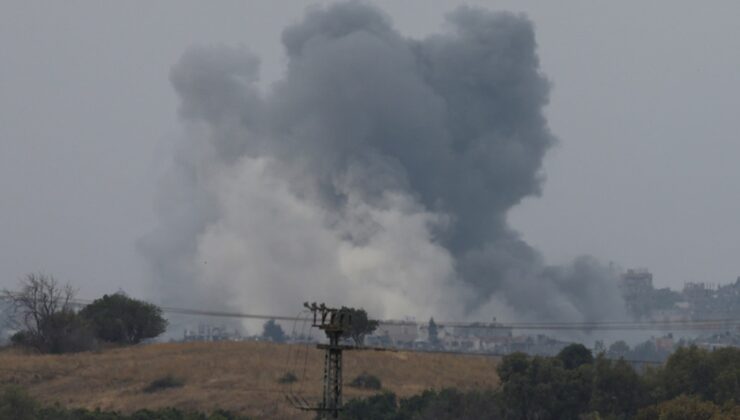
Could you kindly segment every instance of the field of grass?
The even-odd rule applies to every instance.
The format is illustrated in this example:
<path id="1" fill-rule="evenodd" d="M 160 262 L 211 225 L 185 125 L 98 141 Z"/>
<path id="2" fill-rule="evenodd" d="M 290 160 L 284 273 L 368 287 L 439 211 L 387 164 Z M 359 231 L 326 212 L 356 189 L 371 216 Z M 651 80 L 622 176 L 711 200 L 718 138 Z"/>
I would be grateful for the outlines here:
<path id="1" fill-rule="evenodd" d="M 320 400 L 323 363 L 323 352 L 311 346 L 297 345 L 283 345 L 261 342 L 218 342 L 214 343 L 172 343 L 148 345 L 69 355 L 31 355 L 12 350 L 0 351 L 0 385 L 16 384 L 27 388 L 31 394 L 46 403 L 59 403 L 65 406 L 95 408 L 128 412 L 143 408 L 155 408 L 167 406 L 204 411 L 222 408 L 258 418 L 312 418 L 311 414 L 298 411 L 288 404 L 285 397 L 286 393 L 300 394 L 312 403 Z M 348 384 L 363 371 L 380 378 L 383 388 L 402 396 L 412 395 L 429 388 L 456 387 L 462 389 L 496 387 L 495 358 L 481 356 L 379 351 L 349 351 L 344 353 L 344 383 Z M 345 400 L 375 392 L 355 389 L 345 385 Z M 280 383 L 279 379 L 291 370 L 299 379 L 292 384 Z M 152 389 L 152 383 L 157 380 L 170 386 Z"/>

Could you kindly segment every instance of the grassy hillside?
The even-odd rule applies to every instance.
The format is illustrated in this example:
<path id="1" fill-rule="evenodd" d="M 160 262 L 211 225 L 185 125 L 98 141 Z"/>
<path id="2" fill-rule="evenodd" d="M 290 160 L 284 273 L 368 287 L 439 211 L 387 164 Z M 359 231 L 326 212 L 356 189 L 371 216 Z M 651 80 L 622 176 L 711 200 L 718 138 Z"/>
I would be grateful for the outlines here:
<path id="1" fill-rule="evenodd" d="M 47 403 L 57 402 L 64 405 L 127 411 L 168 406 L 205 411 L 222 408 L 259 418 L 311 418 L 310 414 L 295 411 L 284 399 L 287 392 L 299 394 L 316 403 L 320 397 L 324 353 L 310 346 L 284 345 L 255 342 L 224 342 L 219 343 L 178 343 L 150 345 L 71 355 L 27 355 L 14 351 L 0 352 L 0 384 L 17 384 L 26 387 L 32 395 Z M 404 397 L 429 388 L 456 387 L 463 389 L 478 387 L 495 387 L 498 382 L 495 372 L 496 360 L 491 357 L 403 352 L 345 351 L 345 385 L 362 372 L 367 372 L 380 378 L 384 388 Z M 153 381 L 168 375 L 183 381 L 183 386 L 147 393 L 143 390 Z M 279 384 L 278 379 L 290 370 L 300 379 L 294 384 Z M 345 386 L 345 399 L 373 393 Z"/>

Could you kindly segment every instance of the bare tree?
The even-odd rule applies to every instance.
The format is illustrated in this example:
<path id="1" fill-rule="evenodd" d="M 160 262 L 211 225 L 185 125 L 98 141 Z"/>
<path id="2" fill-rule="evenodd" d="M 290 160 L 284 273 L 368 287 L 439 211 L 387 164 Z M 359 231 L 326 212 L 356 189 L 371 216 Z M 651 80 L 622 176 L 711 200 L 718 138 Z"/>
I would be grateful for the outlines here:
<path id="1" fill-rule="evenodd" d="M 8 305 L 9 321 L 14 328 L 26 336 L 25 342 L 42 351 L 48 351 L 54 339 L 60 333 L 54 327 L 59 325 L 58 318 L 75 313 L 72 308 L 75 291 L 69 284 L 60 284 L 54 277 L 41 274 L 28 274 L 21 282 L 20 292 L 4 290 L 2 294 L 4 299 Z"/>
<path id="2" fill-rule="evenodd" d="M 14 329 L 11 322 L 10 311 L 11 306 L 10 305 L 3 294 L 0 294 L 0 344 L 5 344 L 6 340 L 9 338 L 8 334 Z"/>

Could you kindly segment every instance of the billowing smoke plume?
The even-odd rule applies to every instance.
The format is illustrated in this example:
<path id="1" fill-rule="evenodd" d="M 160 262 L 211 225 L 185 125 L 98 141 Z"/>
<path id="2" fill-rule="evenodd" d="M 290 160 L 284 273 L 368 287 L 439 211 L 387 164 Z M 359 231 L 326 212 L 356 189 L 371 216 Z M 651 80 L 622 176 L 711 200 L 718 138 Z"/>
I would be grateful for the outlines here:
<path id="1" fill-rule="evenodd" d="M 164 293 L 174 302 L 229 305 L 253 312 L 292 313 L 306 300 L 365 307 L 372 315 L 383 318 L 404 316 L 489 319 L 493 316 L 522 319 L 593 320 L 611 316 L 622 306 L 609 271 L 587 256 L 564 267 L 547 266 L 540 255 L 506 224 L 507 212 L 523 198 L 540 193 L 542 159 L 554 141 L 542 112 L 548 100 L 549 83 L 540 72 L 532 23 L 522 16 L 461 7 L 447 16 L 448 31 L 419 40 L 407 39 L 394 30 L 388 18 L 373 6 L 352 2 L 310 11 L 301 22 L 284 30 L 282 39 L 287 57 L 286 75 L 263 95 L 258 89 L 258 59 L 246 51 L 222 47 L 192 48 L 172 69 L 171 80 L 182 101 L 180 111 L 188 131 L 161 199 L 162 226 L 142 243 L 142 250 L 151 260 Z"/>

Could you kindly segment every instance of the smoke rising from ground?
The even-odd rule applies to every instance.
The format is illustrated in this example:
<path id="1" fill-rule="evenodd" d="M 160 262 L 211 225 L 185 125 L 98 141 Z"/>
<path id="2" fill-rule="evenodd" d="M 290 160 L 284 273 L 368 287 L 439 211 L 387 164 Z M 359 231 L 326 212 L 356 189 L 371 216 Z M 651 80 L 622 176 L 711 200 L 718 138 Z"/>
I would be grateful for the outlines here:
<path id="1" fill-rule="evenodd" d="M 564 266 L 552 267 L 507 224 L 507 212 L 524 198 L 540 193 L 542 158 L 555 141 L 542 112 L 548 100 L 549 83 L 540 72 L 533 26 L 524 16 L 462 7 L 447 15 L 447 31 L 419 40 L 405 38 L 394 30 L 388 17 L 374 7 L 353 1 L 307 12 L 304 20 L 284 30 L 282 39 L 287 57 L 286 76 L 263 94 L 257 89 L 259 60 L 243 48 L 201 47 L 189 49 L 171 71 L 171 81 L 181 100 L 180 113 L 188 130 L 160 196 L 161 227 L 141 242 L 141 250 L 150 261 L 166 300 L 182 304 L 229 305 L 249 312 L 294 313 L 306 299 L 365 308 L 378 319 L 404 316 L 483 319 L 594 320 L 616 317 L 623 307 L 612 273 L 589 256 Z"/>

